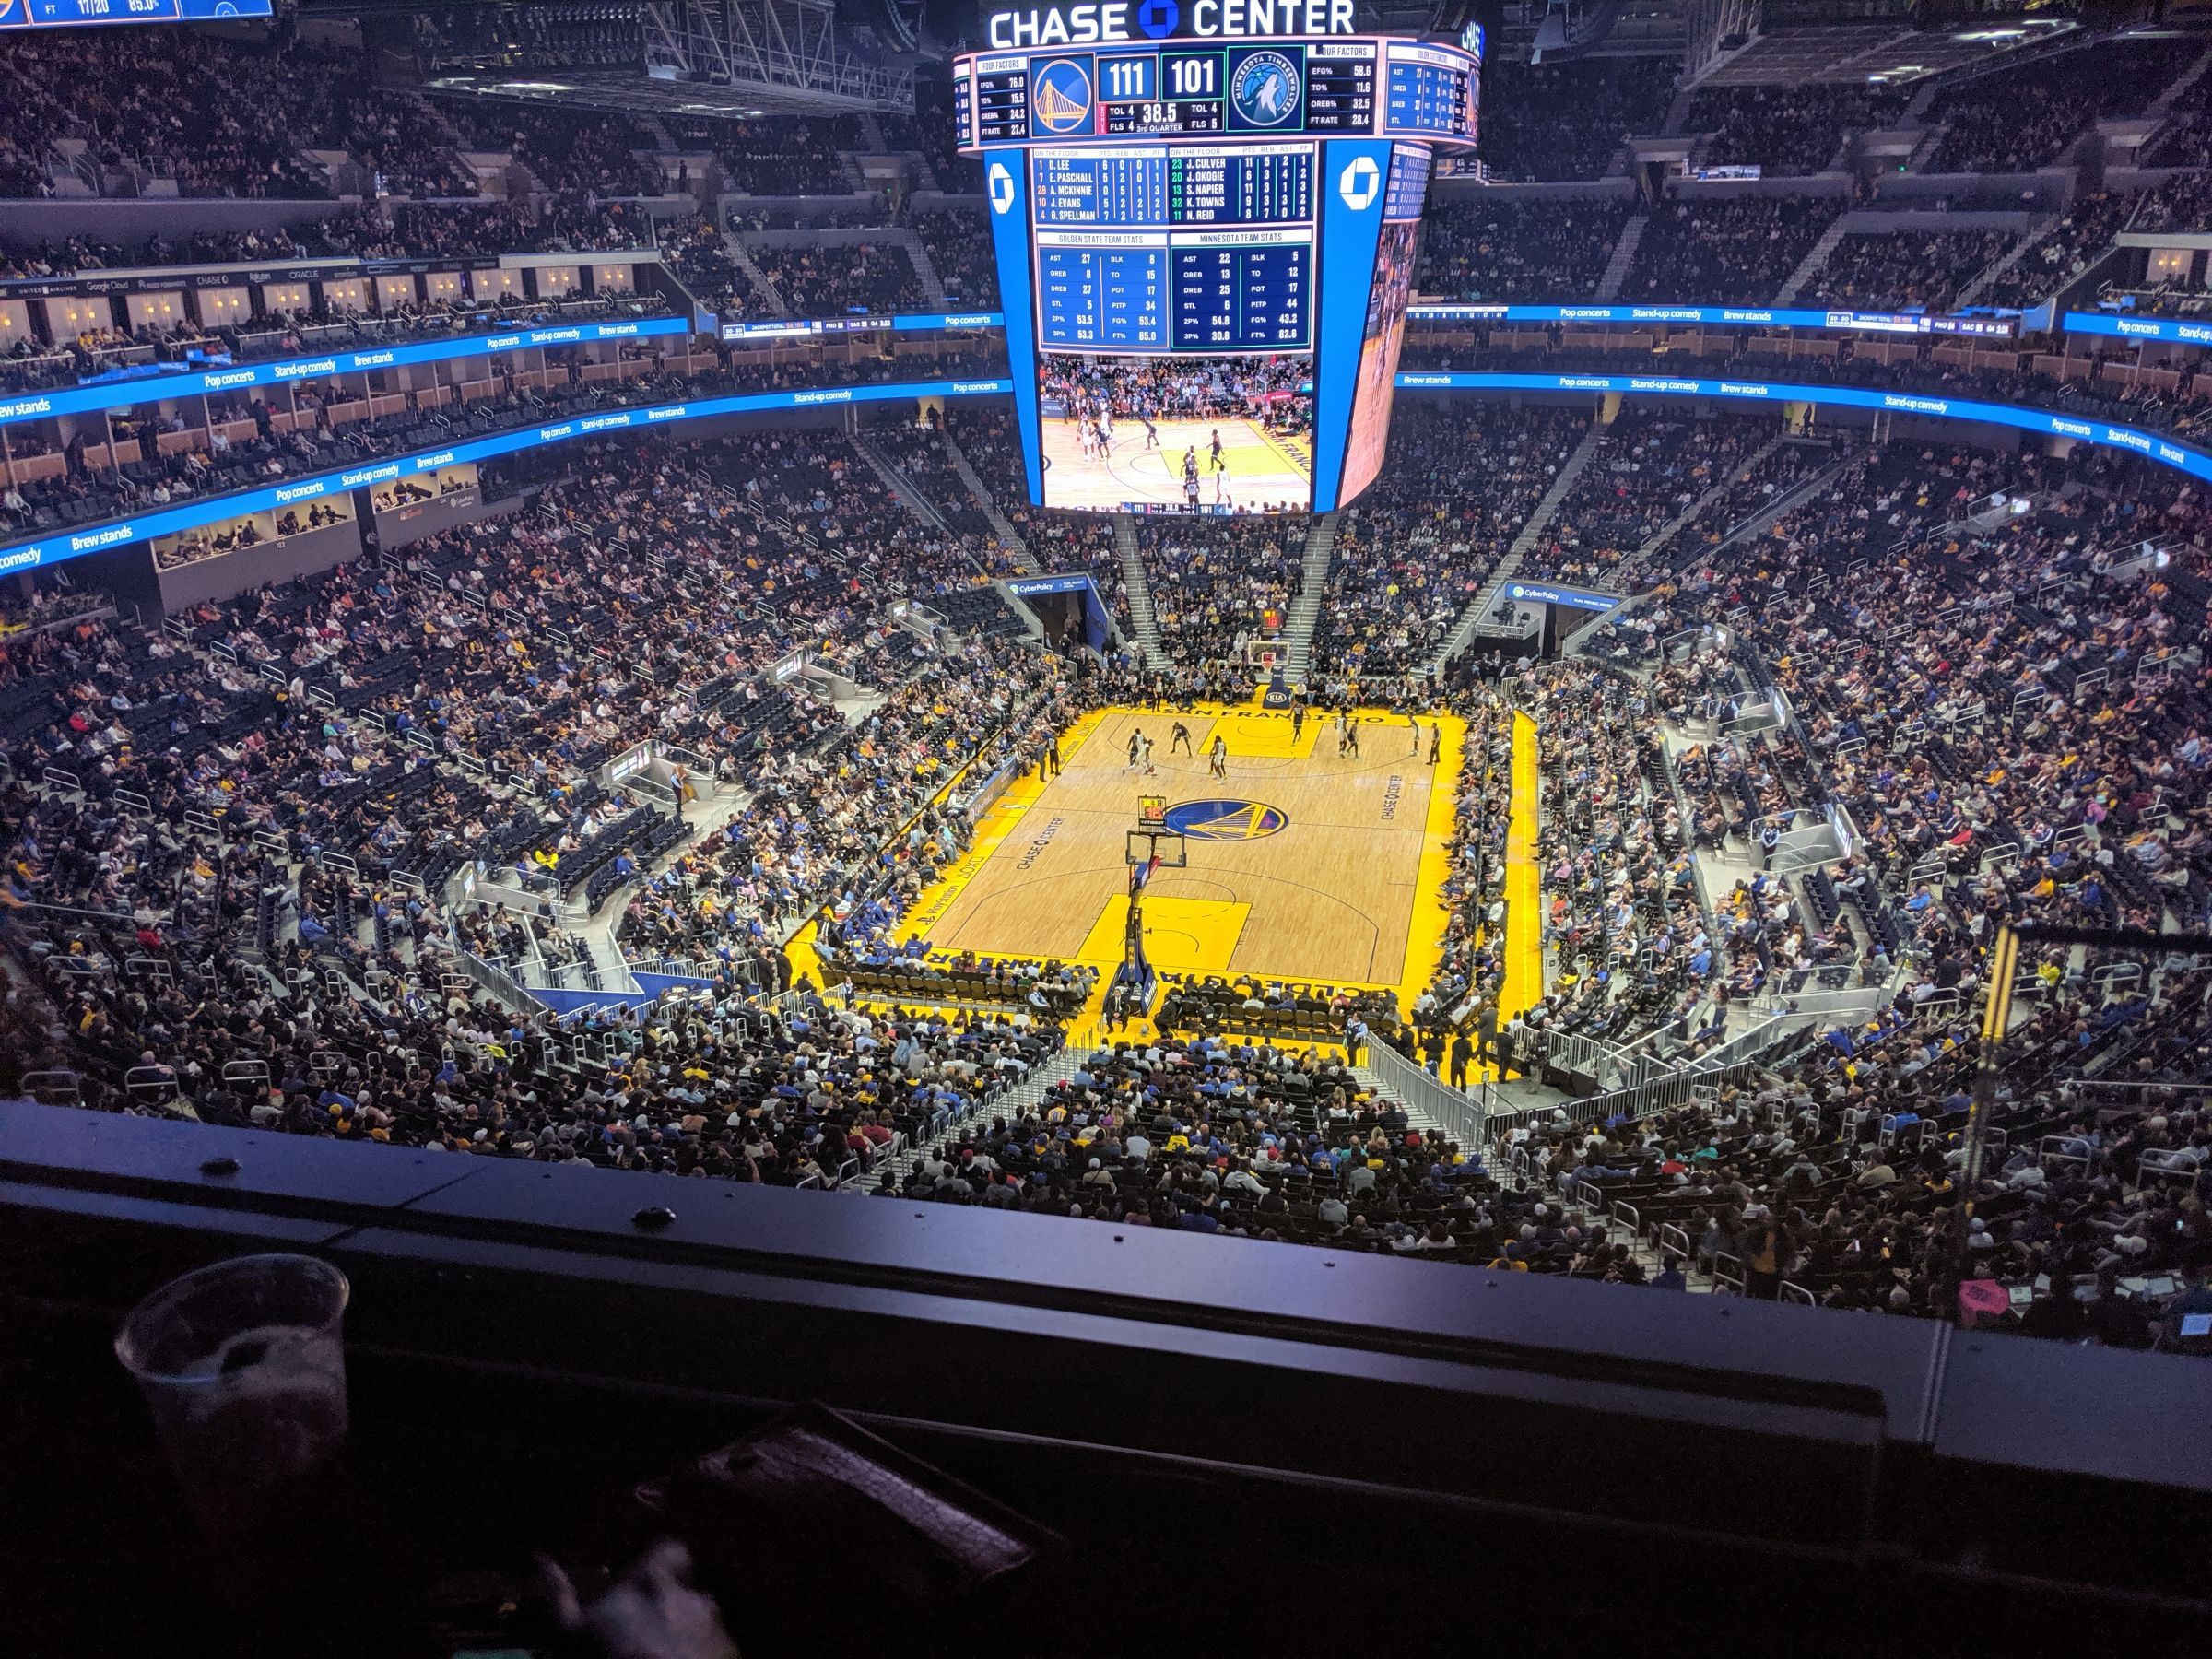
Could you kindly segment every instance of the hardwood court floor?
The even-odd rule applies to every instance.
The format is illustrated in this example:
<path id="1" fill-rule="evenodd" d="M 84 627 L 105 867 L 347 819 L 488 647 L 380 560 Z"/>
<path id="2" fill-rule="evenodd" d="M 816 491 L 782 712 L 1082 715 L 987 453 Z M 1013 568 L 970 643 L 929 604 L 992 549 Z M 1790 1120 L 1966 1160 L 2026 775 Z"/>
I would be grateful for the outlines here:
<path id="1" fill-rule="evenodd" d="M 1374 712 L 1361 723 L 1361 757 L 1338 759 L 1333 721 L 1312 715 L 1295 742 L 1288 714 L 1197 704 L 1179 711 L 1108 710 L 1082 719 L 1062 737 L 1063 774 L 1018 782 L 982 819 L 971 850 L 920 901 L 903 924 L 938 948 L 1113 962 L 1120 959 L 1126 902 L 1125 839 L 1144 792 L 1165 795 L 1171 818 L 1187 821 L 1188 868 L 1159 870 L 1144 897 L 1148 950 L 1156 967 L 1400 987 L 1427 982 L 1447 918 L 1434 899 L 1442 877 L 1465 729 L 1447 715 L 1439 765 L 1427 765 L 1431 720 L 1424 717 L 1418 753 L 1406 718 Z M 1128 738 L 1138 728 L 1154 737 L 1154 777 L 1127 767 Z M 1206 754 L 1218 730 L 1230 747 L 1227 781 L 1210 779 Z M 1194 754 L 1167 752 L 1175 720 L 1189 725 Z"/>

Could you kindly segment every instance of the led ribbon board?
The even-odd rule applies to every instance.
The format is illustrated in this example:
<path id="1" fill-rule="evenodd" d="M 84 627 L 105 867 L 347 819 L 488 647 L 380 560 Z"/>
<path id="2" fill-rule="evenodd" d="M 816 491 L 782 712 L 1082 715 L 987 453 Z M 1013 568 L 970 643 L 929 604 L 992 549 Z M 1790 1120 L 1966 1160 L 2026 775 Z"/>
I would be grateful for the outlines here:
<path id="1" fill-rule="evenodd" d="M 1554 391 L 1644 395 L 1694 396 L 1866 408 L 1891 413 L 1981 422 L 2130 452 L 2212 482 L 2212 453 L 2151 431 L 2024 407 L 1907 393 L 1890 393 L 1853 387 L 1649 376 L 1488 372 L 1406 372 L 1396 376 L 1400 391 Z"/>
<path id="2" fill-rule="evenodd" d="M 691 324 L 681 317 L 629 322 L 547 326 L 471 336 L 156 375 L 53 390 L 0 394 L 0 425 L 290 382 L 307 382 L 406 365 L 456 360 L 524 348 L 688 335 Z"/>
<path id="3" fill-rule="evenodd" d="M 262 511 L 288 507 L 422 473 L 615 431 L 642 429 L 719 417 L 827 406 L 895 400 L 1004 395 L 1014 388 L 1003 379 L 844 386 L 790 392 L 721 396 L 665 405 L 598 412 L 496 434 L 438 450 L 288 479 L 270 487 L 218 496 L 130 518 L 59 530 L 39 539 L 0 547 L 0 572 L 47 565 Z"/>

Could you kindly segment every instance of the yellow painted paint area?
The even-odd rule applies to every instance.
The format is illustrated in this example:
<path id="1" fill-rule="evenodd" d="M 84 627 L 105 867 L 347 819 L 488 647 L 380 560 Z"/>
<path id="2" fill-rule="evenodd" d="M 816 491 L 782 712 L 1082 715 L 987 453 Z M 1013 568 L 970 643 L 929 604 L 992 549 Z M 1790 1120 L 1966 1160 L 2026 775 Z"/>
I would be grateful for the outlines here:
<path id="1" fill-rule="evenodd" d="M 1505 888 L 1507 912 L 1500 1014 L 1500 1025 L 1532 1006 L 1543 995 L 1542 915 L 1537 847 L 1539 815 L 1537 727 L 1526 713 L 1516 712 L 1512 722 L 1510 765 L 1510 812 L 1507 833 Z"/>
<path id="2" fill-rule="evenodd" d="M 1157 895 L 1144 900 L 1143 913 L 1147 955 L 1155 969 L 1163 972 L 1228 974 L 1231 970 L 1231 959 L 1249 919 L 1251 904 L 1235 900 Z M 1124 955 L 1129 899 L 1124 894 L 1110 899 L 1076 954 L 1084 962 L 1119 962 Z"/>

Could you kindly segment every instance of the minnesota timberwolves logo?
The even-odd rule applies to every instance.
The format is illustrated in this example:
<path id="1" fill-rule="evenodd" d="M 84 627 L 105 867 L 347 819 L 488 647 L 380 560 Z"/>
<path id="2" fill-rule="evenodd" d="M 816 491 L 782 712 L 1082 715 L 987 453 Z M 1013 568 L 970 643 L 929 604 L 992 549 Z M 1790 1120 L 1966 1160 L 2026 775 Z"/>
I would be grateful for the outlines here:
<path id="1" fill-rule="evenodd" d="M 1048 134 L 1065 136 L 1081 131 L 1089 124 L 1093 95 L 1090 76 L 1085 64 L 1070 58 L 1049 62 L 1038 72 L 1032 100 L 1032 114 L 1037 124 Z"/>
<path id="2" fill-rule="evenodd" d="M 1217 841 L 1237 841 L 1262 839 L 1278 833 L 1288 826 L 1288 817 L 1281 809 L 1249 800 L 1214 799 L 1180 803 L 1168 808 L 1164 819 L 1166 827 L 1190 839 Z"/>
<path id="3" fill-rule="evenodd" d="M 1287 55 L 1270 49 L 1253 53 L 1239 65 L 1230 91 L 1233 108 L 1241 122 L 1253 127 L 1279 126 L 1296 114 L 1299 104 L 1300 71 Z"/>

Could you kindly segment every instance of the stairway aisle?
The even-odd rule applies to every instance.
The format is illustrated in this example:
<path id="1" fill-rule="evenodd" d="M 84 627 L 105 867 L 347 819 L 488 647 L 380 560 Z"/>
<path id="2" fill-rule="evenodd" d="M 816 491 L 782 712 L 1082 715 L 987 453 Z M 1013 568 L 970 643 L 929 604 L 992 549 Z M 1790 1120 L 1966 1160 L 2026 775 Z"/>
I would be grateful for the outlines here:
<path id="1" fill-rule="evenodd" d="M 1166 656 L 1158 624 L 1157 611 L 1138 547 L 1134 515 L 1124 512 L 1114 514 L 1114 535 L 1137 644 L 1147 662 L 1163 662 Z"/>
<path id="2" fill-rule="evenodd" d="M 2034 218 L 2026 233 L 1959 291 L 1953 302 L 1954 309 L 1973 304 L 1991 285 L 2018 264 L 2026 253 L 2040 245 L 2059 222 L 2057 215 Z"/>
<path id="3" fill-rule="evenodd" d="M 1587 431 L 1503 556 L 1490 572 L 1476 600 L 1464 609 L 1436 656 L 1426 666 L 1429 673 L 1440 676 L 1452 660 L 1466 649 L 1491 614 L 1505 585 L 1548 525 L 1568 493 L 1596 453 L 1608 428 L 1595 418 Z"/>
<path id="4" fill-rule="evenodd" d="M 982 507 L 998 542 L 1025 574 L 1042 574 L 1041 567 L 1012 523 L 1000 511 L 992 493 L 949 431 L 940 429 L 939 441 L 957 476 Z"/>
<path id="5" fill-rule="evenodd" d="M 941 309 L 947 303 L 942 280 L 925 246 L 912 229 L 899 227 L 873 233 L 883 241 L 903 249 L 914 269 L 925 297 L 932 307 Z"/>
<path id="6" fill-rule="evenodd" d="M 1776 297 L 1776 304 L 1788 304 L 1816 276 L 1833 250 L 1846 233 L 1847 214 L 1839 214 L 1793 272 Z"/>
<path id="7" fill-rule="evenodd" d="M 784 319 L 792 314 L 788 302 L 766 270 L 754 260 L 750 252 L 737 236 L 725 232 L 724 241 L 733 262 L 749 283 L 755 294 L 768 308 L 768 316 Z"/>
<path id="8" fill-rule="evenodd" d="M 1290 685 L 1302 688 L 1309 678 L 1312 642 L 1326 589 L 1339 513 L 1332 512 L 1314 520 L 1307 534 L 1300 592 L 1290 607 L 1285 637 L 1287 650 L 1286 673 Z"/>
<path id="9" fill-rule="evenodd" d="M 1649 221 L 1648 216 L 1639 213 L 1629 218 L 1613 248 L 1595 291 L 1594 298 L 1602 302 L 1618 299 Z"/>

